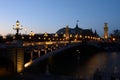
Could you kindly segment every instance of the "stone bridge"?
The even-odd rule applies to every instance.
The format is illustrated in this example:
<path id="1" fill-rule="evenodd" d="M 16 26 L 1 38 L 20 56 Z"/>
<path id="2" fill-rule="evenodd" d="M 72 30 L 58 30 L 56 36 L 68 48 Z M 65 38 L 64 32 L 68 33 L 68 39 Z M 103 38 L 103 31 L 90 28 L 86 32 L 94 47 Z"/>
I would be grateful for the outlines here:
<path id="1" fill-rule="evenodd" d="M 29 45 L 27 46 L 23 45 L 23 43 L 18 42 L 17 44 L 9 45 L 5 45 L 5 46 L 0 48 L 0 52 L 1 56 L 0 54 L 1 63 L 2 67 L 6 68 L 6 72 L 13 73 L 19 73 L 23 71 L 23 70 L 33 66 L 37 64 L 39 64 L 39 62 L 43 61 L 53 56 L 59 55 L 62 52 L 70 50 L 71 52 L 72 48 L 74 52 L 74 48 L 77 49 L 77 48 L 79 49 L 80 47 L 80 52 L 78 51 L 76 51 L 76 53 L 80 53 L 81 56 L 82 50 L 84 53 L 87 49 L 87 51 L 92 51 L 90 52 L 100 49 L 100 45 L 97 43 L 87 43 L 87 44 L 79 42 L 73 43 L 65 42 L 67 43 L 59 43 L 45 44 L 35 45 L 31 44 L 33 45 Z"/>
<path id="2" fill-rule="evenodd" d="M 69 44 L 65 46 L 53 51 L 41 56 L 42 57 L 39 57 L 27 64 L 31 64 L 27 67 L 26 67 L 25 71 L 32 72 L 30 71 L 37 72 L 38 70 L 40 71 L 44 71 L 41 69 L 47 69 L 47 67 L 48 65 L 46 64 L 50 64 L 51 60 L 51 58 L 54 58 L 54 61 L 57 61 L 62 60 L 59 62 L 54 62 L 57 63 L 68 61 L 72 63 L 72 58 L 73 59 L 75 59 L 74 61 L 76 61 L 77 63 L 78 59 L 86 59 L 86 58 L 91 56 L 92 55 L 96 52 L 101 50 L 101 46 L 100 48 L 101 45 L 97 43 L 91 44 L 93 43 L 84 43 L 86 44 L 82 43 L 75 43 L 73 44 Z M 44 63 L 44 68 L 43 66 Z M 76 62 L 73 62 L 74 63 Z"/>

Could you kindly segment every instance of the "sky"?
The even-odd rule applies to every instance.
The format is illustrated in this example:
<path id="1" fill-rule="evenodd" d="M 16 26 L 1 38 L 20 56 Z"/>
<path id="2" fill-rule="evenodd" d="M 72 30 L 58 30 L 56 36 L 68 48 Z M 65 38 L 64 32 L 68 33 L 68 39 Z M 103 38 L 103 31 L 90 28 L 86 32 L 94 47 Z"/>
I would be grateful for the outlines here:
<path id="1" fill-rule="evenodd" d="M 77 22 L 75 21 L 79 20 L 79 22 L 78 24 L 80 28 L 87 29 L 91 29 L 91 27 L 93 31 L 95 30 L 97 31 L 99 35 L 103 35 L 104 31 L 103 29 L 105 21 L 106 23 L 107 21 L 109 29 L 109 33 L 110 33 L 115 29 L 120 29 L 120 0 L 0 0 L 0 34 L 2 35 L 11 34 L 15 34 L 15 30 L 13 30 L 13 25 L 15 25 L 16 21 L 19 20 L 21 25 L 23 26 L 23 30 L 20 31 L 21 34 L 30 33 L 30 31 L 33 31 L 35 33 L 43 33 L 47 32 L 50 33 L 54 33 L 61 28 L 66 27 L 67 25 L 71 28 L 73 28 L 75 27 Z M 27 30 L 25 33 L 25 29 Z"/>

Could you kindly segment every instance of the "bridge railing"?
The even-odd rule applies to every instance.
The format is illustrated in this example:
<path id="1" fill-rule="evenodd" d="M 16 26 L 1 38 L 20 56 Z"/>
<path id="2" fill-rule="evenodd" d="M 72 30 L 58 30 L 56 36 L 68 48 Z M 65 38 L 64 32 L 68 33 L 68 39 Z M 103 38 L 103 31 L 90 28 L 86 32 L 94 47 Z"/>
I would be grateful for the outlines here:
<path id="1" fill-rule="evenodd" d="M 31 52 L 30 55 L 31 53 L 31 58 L 30 59 L 32 60 L 28 60 L 33 62 L 39 58 L 43 58 L 43 56 L 46 56 L 46 57 L 54 55 L 55 54 L 59 52 L 69 48 L 75 45 L 77 45 L 77 43 L 67 44 L 69 43 L 63 44 L 61 43 L 57 44 L 59 43 L 55 44 L 45 45 L 41 47 L 39 46 L 38 45 L 36 49 L 36 47 L 32 47 L 33 52 L 32 50 Z M 33 54 L 37 54 L 38 56 L 37 57 Z M 26 62 L 29 63 L 31 62 Z M 27 67 L 27 66 L 26 65 L 26 67 Z M 44 58 L 45 58 L 45 57 L 44 57 Z"/>

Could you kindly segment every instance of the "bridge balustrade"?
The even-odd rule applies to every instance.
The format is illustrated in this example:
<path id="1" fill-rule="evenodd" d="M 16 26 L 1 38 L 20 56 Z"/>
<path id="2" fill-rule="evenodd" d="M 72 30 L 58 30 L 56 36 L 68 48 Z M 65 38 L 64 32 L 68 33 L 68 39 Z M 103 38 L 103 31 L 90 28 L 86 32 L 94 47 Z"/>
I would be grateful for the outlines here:
<path id="1" fill-rule="evenodd" d="M 9 52 L 6 53 L 11 53 L 6 55 L 10 55 L 10 58 L 14 60 L 12 60 L 14 64 L 15 67 L 16 65 L 14 72 L 15 71 L 17 71 L 17 70 L 19 71 L 18 72 L 22 71 L 23 68 L 24 70 L 24 65 L 29 62 L 33 61 L 42 56 L 52 52 L 55 51 L 56 51 L 64 47 L 65 46 L 69 45 L 65 43 L 61 43 L 55 44 L 57 43 L 51 44 L 46 44 L 42 43 L 36 44 L 38 43 L 34 44 L 36 43 L 24 43 L 24 45 L 22 42 L 19 44 L 15 43 L 17 44 L 8 45 L 4 45 L 5 50 L 9 49 Z M 18 66 L 19 64 L 19 68 L 20 69 L 15 69 L 18 68 Z M 14 58 L 12 57 L 11 56 L 11 55 L 15 57 Z M 21 46 L 22 43 L 23 45 Z M 17 62 L 18 61 L 20 62 Z"/>

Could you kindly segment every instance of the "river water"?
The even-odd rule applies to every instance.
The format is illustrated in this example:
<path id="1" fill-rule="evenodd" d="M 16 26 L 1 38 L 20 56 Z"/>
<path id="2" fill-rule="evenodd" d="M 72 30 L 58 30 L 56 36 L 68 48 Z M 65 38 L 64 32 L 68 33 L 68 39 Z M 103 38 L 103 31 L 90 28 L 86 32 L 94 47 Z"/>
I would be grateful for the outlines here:
<path id="1" fill-rule="evenodd" d="M 93 77 L 93 76 L 97 69 L 98 69 L 102 72 L 105 71 L 107 74 L 105 74 L 102 75 L 107 75 L 108 74 L 111 73 L 111 74 L 115 72 L 116 71 L 118 71 L 119 73 L 120 69 L 120 52 L 101 52 L 99 53 L 98 53 L 90 58 L 84 65 L 79 65 L 79 63 L 75 73 L 77 77 L 88 78 L 88 79 Z"/>
<path id="2" fill-rule="evenodd" d="M 83 78 L 81 79 L 88 79 L 86 80 L 93 79 L 93 77 L 96 71 L 99 70 L 101 72 L 105 72 L 103 73 L 102 73 L 102 77 L 103 75 L 107 77 L 103 78 L 106 80 L 109 80 L 112 74 L 118 72 L 120 72 L 120 52 L 99 52 L 97 53 L 96 53 L 86 60 L 82 62 L 82 60 L 81 62 L 79 57 L 77 60 L 76 60 L 71 58 L 71 60 L 67 59 L 69 60 L 65 60 L 64 57 L 61 58 L 63 62 L 56 61 L 58 62 L 58 64 L 56 63 L 51 64 L 54 65 L 58 66 L 56 67 L 52 67 L 53 70 L 53 68 L 55 69 L 55 73 L 65 75 L 75 76 L 74 77 L 79 79 Z M 52 74 L 52 69 L 51 72 Z M 66 61 L 63 61 L 64 60 Z M 74 60 L 76 61 L 73 61 Z M 71 62 L 68 62 L 69 61 Z M 54 71 L 53 72 L 54 74 Z"/>
<path id="3" fill-rule="evenodd" d="M 72 57 L 75 55 L 68 54 L 72 56 L 69 56 L 69 59 L 67 55 L 59 55 L 54 57 L 50 57 L 47 61 L 47 64 L 46 62 L 41 64 L 37 67 L 35 67 L 35 70 L 39 71 L 37 75 L 38 75 L 42 73 L 43 74 L 55 76 L 58 75 L 71 76 L 77 79 L 93 80 L 94 73 L 99 69 L 99 71 L 104 72 L 106 72 L 101 75 L 107 75 L 107 77 L 103 79 L 106 80 L 111 80 L 110 77 L 111 77 L 110 75 L 116 72 L 120 72 L 120 52 L 98 52 L 88 58 L 82 59 L 82 60 L 81 62 L 81 57 L 77 57 L 77 60 L 76 57 Z M 36 78 L 41 79 L 41 78 L 42 77 L 42 79 L 47 80 L 46 77 L 47 76 L 37 76 L 38 77 Z M 53 80 L 55 79 L 51 79 L 49 80 Z M 34 80 L 34 75 L 33 78 Z M 67 80 L 69 80 L 68 78 Z M 88 60 L 85 60 L 86 59 Z M 43 67 L 40 67 L 41 66 Z"/>

